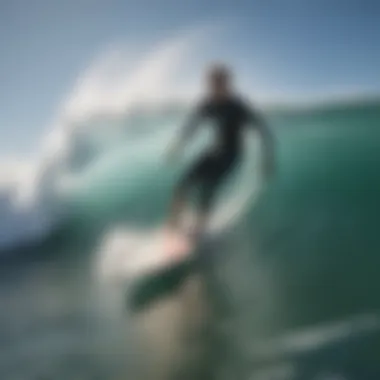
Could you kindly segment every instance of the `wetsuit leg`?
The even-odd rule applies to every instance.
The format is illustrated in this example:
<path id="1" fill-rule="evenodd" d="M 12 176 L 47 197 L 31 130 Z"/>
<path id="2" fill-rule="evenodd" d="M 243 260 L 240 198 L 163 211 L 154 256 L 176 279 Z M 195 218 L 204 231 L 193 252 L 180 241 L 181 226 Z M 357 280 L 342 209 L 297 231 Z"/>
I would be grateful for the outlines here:
<path id="1" fill-rule="evenodd" d="M 200 186 L 205 182 L 206 182 L 212 173 L 215 165 L 213 157 L 209 154 L 205 154 L 205 155 L 195 162 L 191 167 L 185 174 L 179 182 L 179 184 L 177 188 L 177 192 L 181 194 L 186 194 L 190 190 L 195 187 L 199 185 Z"/>
<path id="2" fill-rule="evenodd" d="M 184 208 L 187 198 L 189 192 L 198 186 L 201 187 L 201 184 L 204 183 L 208 176 L 213 165 L 213 161 L 211 155 L 206 154 L 197 161 L 186 173 L 179 182 L 175 190 L 174 195 L 171 206 L 171 211 L 170 224 L 174 226 L 178 225 L 178 220 Z"/>
<path id="3" fill-rule="evenodd" d="M 214 157 L 208 168 L 208 171 L 202 184 L 200 198 L 200 210 L 203 215 L 207 215 L 212 207 L 217 192 L 222 183 L 233 169 L 235 165 L 236 159 L 235 155 L 222 154 L 224 155 L 218 155 Z"/>
<path id="4" fill-rule="evenodd" d="M 206 221 L 216 195 L 218 189 L 221 183 L 233 169 L 238 156 L 234 154 L 219 154 L 207 153 L 192 166 L 179 183 L 175 193 L 174 200 L 172 206 L 172 224 L 175 225 L 184 205 L 189 191 L 199 187 L 199 196 L 200 220 L 199 224 L 200 230 Z"/>

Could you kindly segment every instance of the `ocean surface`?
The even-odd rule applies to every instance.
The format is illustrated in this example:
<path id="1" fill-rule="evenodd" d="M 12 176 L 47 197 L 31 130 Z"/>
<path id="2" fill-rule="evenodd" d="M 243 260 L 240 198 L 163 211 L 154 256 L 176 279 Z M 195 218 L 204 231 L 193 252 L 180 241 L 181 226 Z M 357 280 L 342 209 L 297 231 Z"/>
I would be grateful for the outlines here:
<path id="1" fill-rule="evenodd" d="M 117 119 L 94 118 L 70 137 L 69 152 L 58 164 L 42 168 L 32 196 L 20 209 L 5 190 L 0 195 L 0 311 L 0 379 L 9 380 L 165 379 L 354 380 L 380 379 L 380 176 L 380 101 L 354 103 L 286 109 L 266 112 L 278 144 L 278 168 L 275 178 L 266 185 L 261 184 L 257 166 L 257 139 L 250 145 L 252 156 L 221 193 L 213 223 L 219 230 L 195 249 L 194 260 L 150 277 L 139 272 L 138 260 L 151 259 L 154 248 L 147 248 L 164 221 L 171 192 L 177 178 L 199 149 L 203 140 L 195 144 L 183 163 L 165 164 L 163 156 L 170 138 L 184 116 L 177 108 L 133 113 Z M 110 244 L 118 233 L 123 237 L 117 251 Z"/>

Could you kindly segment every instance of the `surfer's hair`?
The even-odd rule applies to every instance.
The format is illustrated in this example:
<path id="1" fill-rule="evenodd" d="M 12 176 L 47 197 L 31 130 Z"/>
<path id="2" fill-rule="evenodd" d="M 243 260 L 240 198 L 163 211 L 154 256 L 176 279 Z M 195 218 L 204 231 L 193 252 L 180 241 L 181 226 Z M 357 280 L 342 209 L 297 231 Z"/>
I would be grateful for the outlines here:
<path id="1" fill-rule="evenodd" d="M 217 82 L 228 82 L 230 81 L 232 77 L 232 73 L 230 69 L 227 65 L 221 63 L 217 63 L 210 66 L 207 73 L 207 76 L 209 80 Z"/>

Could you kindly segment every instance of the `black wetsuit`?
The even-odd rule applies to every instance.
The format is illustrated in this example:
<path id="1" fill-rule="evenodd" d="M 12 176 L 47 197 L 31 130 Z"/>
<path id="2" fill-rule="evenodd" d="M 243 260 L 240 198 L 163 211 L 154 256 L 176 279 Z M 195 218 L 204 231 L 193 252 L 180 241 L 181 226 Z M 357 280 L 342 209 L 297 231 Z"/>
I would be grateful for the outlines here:
<path id="1" fill-rule="evenodd" d="M 180 191 L 186 191 L 193 186 L 199 186 L 201 191 L 200 198 L 201 206 L 202 210 L 207 211 L 211 204 L 215 191 L 220 183 L 232 170 L 236 165 L 242 153 L 243 128 L 254 118 L 254 114 L 245 102 L 236 97 L 232 97 L 227 99 L 215 101 L 203 101 L 196 109 L 194 115 L 187 128 L 188 133 L 202 121 L 210 121 L 215 129 L 217 139 L 216 144 L 197 160 L 186 174 L 180 183 Z"/>

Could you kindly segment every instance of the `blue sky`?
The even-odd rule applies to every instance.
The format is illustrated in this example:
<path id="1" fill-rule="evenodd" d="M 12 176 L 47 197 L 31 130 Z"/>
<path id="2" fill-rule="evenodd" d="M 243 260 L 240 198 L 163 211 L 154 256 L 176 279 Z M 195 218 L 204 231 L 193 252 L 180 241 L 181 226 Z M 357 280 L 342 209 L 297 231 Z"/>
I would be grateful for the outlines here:
<path id="1" fill-rule="evenodd" d="M 78 77 L 101 51 L 111 44 L 118 44 L 148 46 L 175 36 L 183 30 L 197 25 L 217 22 L 225 27 L 215 45 L 215 56 L 222 56 L 236 65 L 245 79 L 245 84 L 258 92 L 262 91 L 300 96 L 336 92 L 380 93 L 380 51 L 378 47 L 380 36 L 380 2 L 376 0 L 265 0 L 226 1 L 220 0 L 46 0 L 2 0 L 0 4 L 0 131 L 1 135 L 0 153 L 26 152 L 36 145 Z"/>

